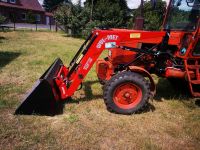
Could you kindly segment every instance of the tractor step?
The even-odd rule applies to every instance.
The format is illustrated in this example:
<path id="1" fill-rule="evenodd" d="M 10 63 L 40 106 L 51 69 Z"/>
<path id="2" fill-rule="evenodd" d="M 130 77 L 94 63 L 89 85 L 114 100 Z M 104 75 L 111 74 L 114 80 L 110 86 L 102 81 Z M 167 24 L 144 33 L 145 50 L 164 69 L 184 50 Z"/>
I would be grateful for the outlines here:
<path id="1" fill-rule="evenodd" d="M 191 80 L 191 83 L 194 84 L 200 85 L 200 80 Z"/>
<path id="2" fill-rule="evenodd" d="M 188 65 L 188 69 L 200 69 L 200 65 Z"/>
<path id="3" fill-rule="evenodd" d="M 200 97 L 200 93 L 196 92 L 194 92 L 193 95 L 195 97 Z"/>
<path id="4" fill-rule="evenodd" d="M 199 61 L 194 59 L 187 59 L 189 60 L 185 60 L 184 62 L 188 78 L 189 85 L 191 94 L 195 97 L 200 97 L 200 68 Z"/>

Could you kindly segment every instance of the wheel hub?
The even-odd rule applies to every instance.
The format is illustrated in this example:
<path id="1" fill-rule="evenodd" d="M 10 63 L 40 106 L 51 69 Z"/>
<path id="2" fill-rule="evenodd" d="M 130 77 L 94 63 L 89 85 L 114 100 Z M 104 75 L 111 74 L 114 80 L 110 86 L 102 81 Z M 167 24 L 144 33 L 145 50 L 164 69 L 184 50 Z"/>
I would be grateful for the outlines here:
<path id="1" fill-rule="evenodd" d="M 120 85 L 115 89 L 113 97 L 114 101 L 116 105 L 122 108 L 128 109 L 133 107 L 137 105 L 140 101 L 142 97 L 142 92 L 140 88 L 136 85 L 132 83 L 127 83 Z"/>
<path id="2" fill-rule="evenodd" d="M 131 98 L 131 93 L 128 92 L 124 94 L 124 97 L 127 98 Z"/>

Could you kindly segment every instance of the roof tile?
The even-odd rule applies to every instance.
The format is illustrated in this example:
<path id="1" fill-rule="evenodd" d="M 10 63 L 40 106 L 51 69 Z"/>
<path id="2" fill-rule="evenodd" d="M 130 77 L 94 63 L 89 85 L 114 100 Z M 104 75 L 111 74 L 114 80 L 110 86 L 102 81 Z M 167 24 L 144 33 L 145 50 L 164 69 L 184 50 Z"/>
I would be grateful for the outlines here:
<path id="1" fill-rule="evenodd" d="M 20 2 L 20 4 L 11 4 L 13 3 L 0 2 L 0 6 L 2 6 L 14 8 L 25 9 L 37 11 L 44 11 L 44 10 L 38 1 L 39 0 L 19 0 Z"/>

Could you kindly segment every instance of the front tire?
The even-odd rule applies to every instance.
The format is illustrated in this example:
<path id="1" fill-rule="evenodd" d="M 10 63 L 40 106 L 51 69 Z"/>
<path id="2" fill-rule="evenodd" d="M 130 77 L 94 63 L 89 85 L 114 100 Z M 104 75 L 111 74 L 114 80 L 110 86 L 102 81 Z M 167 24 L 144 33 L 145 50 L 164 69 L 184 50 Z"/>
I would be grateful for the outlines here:
<path id="1" fill-rule="evenodd" d="M 104 90 L 104 101 L 106 105 L 108 110 L 111 112 L 113 112 L 126 115 L 140 112 L 147 104 L 150 97 L 150 86 L 148 82 L 142 75 L 128 71 L 126 71 L 118 74 L 114 76 L 108 81 L 106 82 Z"/>

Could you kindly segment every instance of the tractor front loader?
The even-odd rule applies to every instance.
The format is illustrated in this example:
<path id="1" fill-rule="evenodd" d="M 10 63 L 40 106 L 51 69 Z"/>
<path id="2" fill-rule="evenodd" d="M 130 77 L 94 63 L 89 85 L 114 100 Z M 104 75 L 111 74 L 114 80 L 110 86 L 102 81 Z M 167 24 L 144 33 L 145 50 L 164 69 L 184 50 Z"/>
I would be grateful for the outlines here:
<path id="1" fill-rule="evenodd" d="M 125 44 L 129 45 L 134 40 L 133 36 L 138 36 L 138 32 L 133 30 L 113 29 L 107 30 L 94 30 L 92 33 L 83 44 L 78 51 L 75 56 L 70 63 L 69 67 L 65 67 L 59 57 L 40 78 L 36 83 L 34 87 L 22 103 L 16 110 L 15 114 L 29 114 L 54 115 L 62 112 L 61 109 L 64 101 L 68 98 L 70 98 L 82 83 L 87 74 L 100 55 L 104 50 L 115 49 L 116 51 L 121 50 L 124 50 L 119 47 Z M 130 79 L 125 79 L 127 83 L 120 88 L 116 92 L 121 95 L 120 90 L 122 89 L 130 91 L 131 96 L 128 91 L 125 95 L 129 100 L 127 102 L 134 106 L 128 106 L 131 108 L 139 104 L 141 100 L 142 95 L 145 94 L 144 104 L 149 98 L 150 92 L 155 93 L 155 86 L 152 79 L 150 74 L 142 68 L 132 66 L 134 71 L 135 68 L 137 73 L 132 73 L 128 71 L 131 69 L 126 68 L 125 72 L 127 71 L 129 74 L 123 73 L 121 74 L 126 78 L 127 74 Z M 143 73 L 145 76 L 149 77 L 152 82 L 152 88 L 151 90 L 150 85 L 146 80 L 140 73 Z M 163 32 L 155 32 L 156 36 L 159 36 L 160 40 L 165 33 Z M 104 94 L 107 97 L 105 102 L 110 106 L 108 95 Z M 146 37 L 150 33 L 144 32 L 144 36 Z M 141 85 L 143 89 L 139 89 Z M 133 82 L 132 81 L 138 82 L 137 84 Z M 128 82 L 130 80 L 131 83 Z M 134 103 L 131 102 L 134 101 Z M 132 112 L 127 113 L 133 113 Z"/>
<path id="2" fill-rule="evenodd" d="M 97 75 L 101 83 L 104 84 L 103 93 L 104 101 L 109 111 L 122 114 L 132 114 L 142 111 L 148 103 L 148 100 L 154 96 L 156 92 L 156 86 L 151 75 L 152 73 L 170 80 L 171 79 L 181 80 L 182 83 L 187 83 L 191 95 L 195 97 L 200 97 L 200 32 L 199 27 L 200 23 L 199 14 L 200 16 L 199 0 L 171 0 L 168 7 L 162 30 L 158 31 L 126 30 L 128 29 L 97 29 L 92 32 L 80 48 L 67 68 L 60 59 L 57 59 L 39 79 L 32 90 L 25 99 L 20 106 L 16 109 L 15 114 L 30 114 L 53 115 L 62 113 L 63 103 L 74 94 L 77 89 L 81 86 L 84 79 L 96 61 L 96 65 Z M 104 59 L 98 59 L 101 54 L 104 50 L 108 52 L 108 56 Z M 186 15 L 180 18 L 179 22 L 176 21 L 178 15 Z"/>

